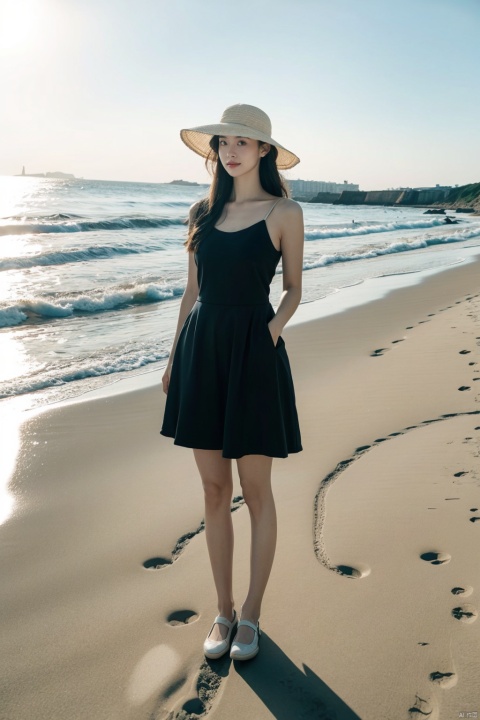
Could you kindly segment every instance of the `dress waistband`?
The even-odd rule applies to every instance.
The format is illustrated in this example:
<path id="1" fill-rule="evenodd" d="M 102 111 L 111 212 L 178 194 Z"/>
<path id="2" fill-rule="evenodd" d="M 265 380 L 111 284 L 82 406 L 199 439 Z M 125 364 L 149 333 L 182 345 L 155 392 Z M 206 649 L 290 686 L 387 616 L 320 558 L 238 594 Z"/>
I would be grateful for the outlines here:
<path id="1" fill-rule="evenodd" d="M 260 303 L 234 303 L 218 302 L 214 302 L 207 300 L 201 299 L 203 298 L 198 297 L 196 301 L 204 304 L 209 304 L 221 306 L 233 306 L 231 307 L 238 306 L 258 306 L 271 305 L 270 301 L 264 301 Z"/>

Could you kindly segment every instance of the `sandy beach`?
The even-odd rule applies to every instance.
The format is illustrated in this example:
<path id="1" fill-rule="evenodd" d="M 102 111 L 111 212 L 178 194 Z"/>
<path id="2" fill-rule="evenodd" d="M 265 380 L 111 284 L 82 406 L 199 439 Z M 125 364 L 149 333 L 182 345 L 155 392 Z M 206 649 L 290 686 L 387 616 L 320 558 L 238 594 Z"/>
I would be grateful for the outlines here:
<path id="1" fill-rule="evenodd" d="M 158 381 L 132 390 L 79 399 L 26 417 L 22 425 L 15 468 L 7 479 L 14 512 L 0 527 L 1 603 L 1 720 L 181 720 L 202 716 L 217 720 L 356 720 L 444 719 L 480 716 L 480 604 L 480 443 L 480 258 L 436 274 L 411 287 L 394 290 L 385 297 L 338 314 L 286 327 L 283 333 L 294 377 L 304 452 L 272 463 L 279 524 L 277 552 L 262 611 L 261 653 L 250 663 L 234 664 L 229 658 L 205 662 L 201 647 L 217 609 L 203 530 L 203 496 L 192 452 L 159 435 L 165 397 Z M 234 463 L 235 595 L 240 607 L 248 580 L 249 520 Z"/>

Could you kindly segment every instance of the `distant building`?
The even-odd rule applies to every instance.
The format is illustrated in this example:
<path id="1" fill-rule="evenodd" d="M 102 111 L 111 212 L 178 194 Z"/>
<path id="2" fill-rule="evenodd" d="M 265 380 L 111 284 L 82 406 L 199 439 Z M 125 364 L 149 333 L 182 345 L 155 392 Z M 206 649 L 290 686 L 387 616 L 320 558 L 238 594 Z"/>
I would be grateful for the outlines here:
<path id="1" fill-rule="evenodd" d="M 298 179 L 292 180 L 288 179 L 287 181 L 293 196 L 313 196 L 320 192 L 336 193 L 340 193 L 344 191 L 358 191 L 360 185 L 346 182 L 340 183 L 322 181 L 304 180 Z"/>

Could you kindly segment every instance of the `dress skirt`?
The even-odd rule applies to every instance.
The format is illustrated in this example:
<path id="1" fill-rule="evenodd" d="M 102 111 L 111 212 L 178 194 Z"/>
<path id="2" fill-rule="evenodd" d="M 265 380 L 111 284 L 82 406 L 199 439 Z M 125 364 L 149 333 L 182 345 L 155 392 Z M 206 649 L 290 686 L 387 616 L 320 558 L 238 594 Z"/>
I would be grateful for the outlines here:
<path id="1" fill-rule="evenodd" d="M 173 438 L 175 444 L 191 448 L 223 450 L 222 457 L 237 458 L 247 454 L 260 454 L 283 458 L 302 449 L 292 376 L 284 339 L 280 335 L 275 346 L 268 324 L 275 313 L 271 303 L 226 305 L 197 300 L 186 319 L 179 335 L 172 367 L 161 434 Z"/>

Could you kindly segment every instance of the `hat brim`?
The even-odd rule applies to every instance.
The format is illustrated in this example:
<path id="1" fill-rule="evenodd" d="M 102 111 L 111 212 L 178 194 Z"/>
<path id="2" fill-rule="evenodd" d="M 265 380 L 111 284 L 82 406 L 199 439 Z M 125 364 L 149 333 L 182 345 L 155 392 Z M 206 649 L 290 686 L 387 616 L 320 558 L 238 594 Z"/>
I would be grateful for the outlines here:
<path id="1" fill-rule="evenodd" d="M 272 138 L 260 132 L 241 124 L 225 123 L 219 123 L 217 124 L 200 126 L 188 129 L 181 129 L 180 136 L 183 142 L 193 151 L 203 157 L 207 157 L 211 149 L 209 143 L 212 136 L 217 135 L 230 135 L 255 139 L 274 145 L 278 151 L 276 162 L 278 168 L 284 170 L 292 168 L 300 162 L 300 159 L 293 153 L 285 148 Z"/>

